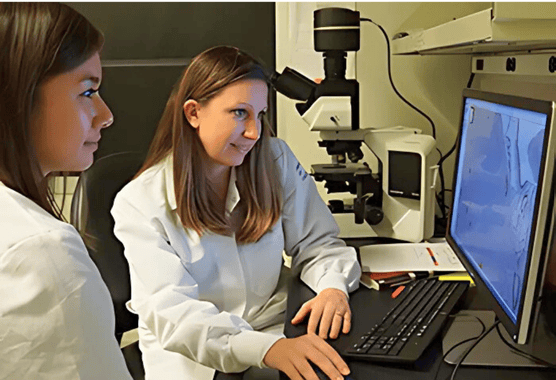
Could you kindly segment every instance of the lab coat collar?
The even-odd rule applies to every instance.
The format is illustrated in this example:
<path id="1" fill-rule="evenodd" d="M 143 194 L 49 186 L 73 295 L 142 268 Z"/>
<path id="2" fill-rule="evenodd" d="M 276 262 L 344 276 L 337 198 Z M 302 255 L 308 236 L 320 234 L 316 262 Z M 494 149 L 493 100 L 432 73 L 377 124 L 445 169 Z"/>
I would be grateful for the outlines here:
<path id="1" fill-rule="evenodd" d="M 177 205 L 174 188 L 173 165 L 173 157 L 171 152 L 165 159 L 165 168 L 166 190 L 167 200 L 171 210 L 177 210 Z M 236 172 L 236 168 L 232 166 L 228 187 L 228 191 L 226 199 L 226 212 L 230 214 L 241 199 L 236 184 L 237 177 Z"/>
<path id="2" fill-rule="evenodd" d="M 238 203 L 240 199 L 239 191 L 238 191 L 236 183 L 237 178 L 236 173 L 236 168 L 232 166 L 231 168 L 230 181 L 229 179 L 228 190 L 226 200 L 226 211 L 229 216 L 234 209 Z"/>
<path id="3" fill-rule="evenodd" d="M 177 206 L 175 194 L 174 189 L 173 164 L 173 159 L 172 155 L 172 151 L 165 159 L 164 168 L 165 172 L 166 192 L 167 200 L 168 204 L 172 210 L 176 210 Z"/>

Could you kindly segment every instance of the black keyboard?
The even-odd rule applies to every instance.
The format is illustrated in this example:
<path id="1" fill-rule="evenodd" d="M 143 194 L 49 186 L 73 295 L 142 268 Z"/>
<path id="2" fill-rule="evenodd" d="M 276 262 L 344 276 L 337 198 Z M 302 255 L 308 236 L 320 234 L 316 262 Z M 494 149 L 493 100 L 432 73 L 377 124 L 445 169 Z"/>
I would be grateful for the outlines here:
<path id="1" fill-rule="evenodd" d="M 468 286 L 468 282 L 462 282 L 440 281 L 434 278 L 415 281 L 407 285 L 398 298 L 396 303 L 379 324 L 374 326 L 361 336 L 341 354 L 347 357 L 380 362 L 414 363 L 421 355 L 441 330 L 448 316 Z"/>

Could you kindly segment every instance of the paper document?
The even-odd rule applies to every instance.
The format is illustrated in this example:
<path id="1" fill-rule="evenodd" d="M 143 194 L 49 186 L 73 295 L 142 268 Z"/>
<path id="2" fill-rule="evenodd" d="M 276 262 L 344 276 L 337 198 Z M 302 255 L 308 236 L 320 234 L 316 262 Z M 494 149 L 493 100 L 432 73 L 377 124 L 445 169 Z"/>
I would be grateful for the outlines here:
<path id="1" fill-rule="evenodd" d="M 417 243 L 383 244 L 371 245 L 360 247 L 360 252 L 362 264 L 362 271 L 367 272 L 411 271 L 465 271 L 465 269 L 447 242 L 439 243 Z"/>

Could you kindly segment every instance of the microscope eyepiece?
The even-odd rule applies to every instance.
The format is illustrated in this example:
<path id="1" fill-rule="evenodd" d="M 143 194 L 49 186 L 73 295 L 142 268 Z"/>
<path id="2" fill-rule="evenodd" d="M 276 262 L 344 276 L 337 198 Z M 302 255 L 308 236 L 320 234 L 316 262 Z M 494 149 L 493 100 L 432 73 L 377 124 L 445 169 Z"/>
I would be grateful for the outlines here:
<path id="1" fill-rule="evenodd" d="M 282 74 L 274 73 L 271 77 L 270 81 L 272 86 L 279 92 L 291 99 L 302 101 L 307 101 L 311 96 L 317 86 L 315 82 L 309 79 L 298 72 L 286 66 Z"/>

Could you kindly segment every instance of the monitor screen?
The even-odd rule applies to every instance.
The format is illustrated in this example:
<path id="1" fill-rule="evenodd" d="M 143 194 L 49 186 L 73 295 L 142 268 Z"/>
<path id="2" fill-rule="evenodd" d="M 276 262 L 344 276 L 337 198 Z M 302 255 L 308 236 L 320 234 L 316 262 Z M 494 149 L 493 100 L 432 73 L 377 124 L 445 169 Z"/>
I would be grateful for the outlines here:
<path id="1" fill-rule="evenodd" d="M 551 102 L 483 92 L 472 90 L 464 90 L 462 121 L 460 127 L 458 155 L 455 166 L 452 210 L 447 235 L 448 241 L 478 284 L 489 293 L 496 314 L 517 343 L 524 343 L 536 312 L 541 280 L 546 262 L 547 239 L 551 232 L 547 226 L 552 220 L 553 211 L 547 206 L 553 202 L 553 173 L 554 149 L 549 142 L 552 138 L 553 106 Z"/>

